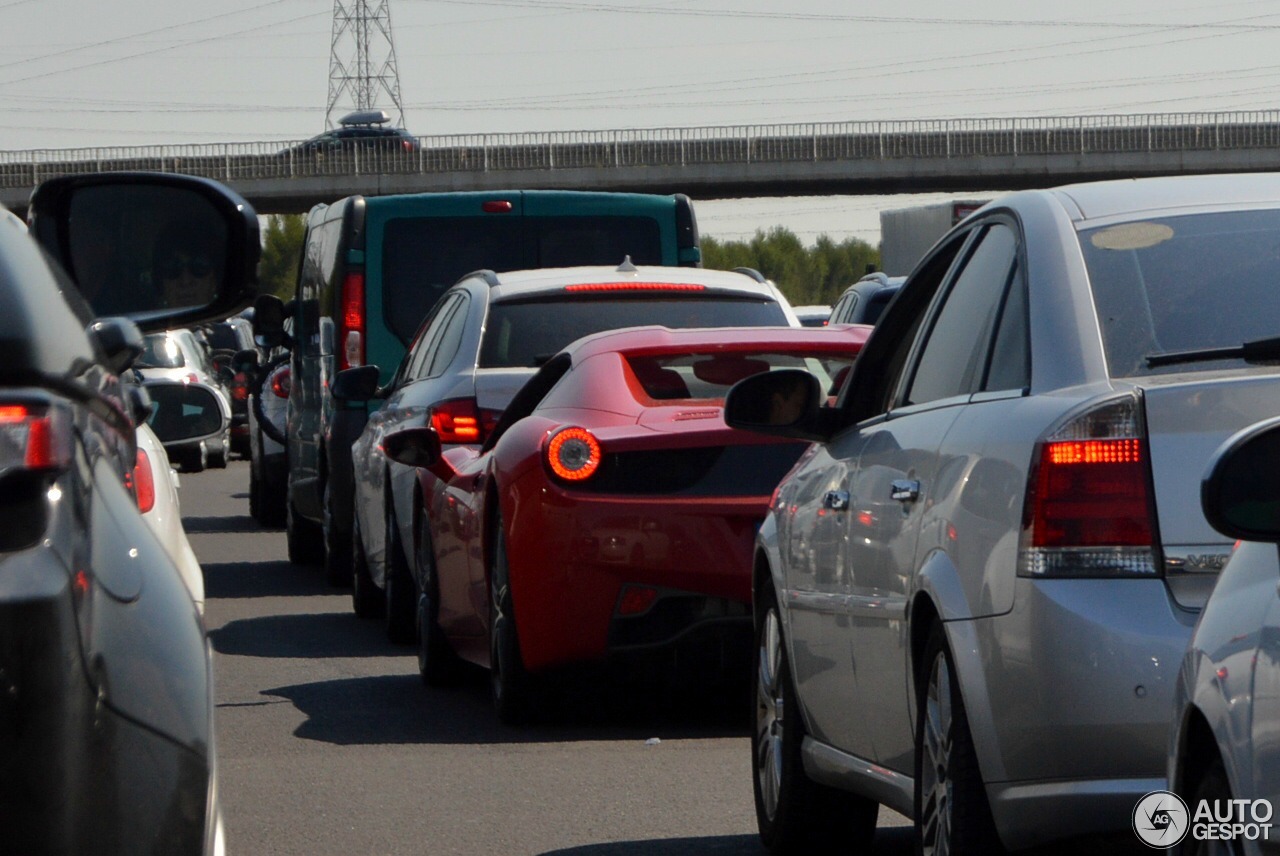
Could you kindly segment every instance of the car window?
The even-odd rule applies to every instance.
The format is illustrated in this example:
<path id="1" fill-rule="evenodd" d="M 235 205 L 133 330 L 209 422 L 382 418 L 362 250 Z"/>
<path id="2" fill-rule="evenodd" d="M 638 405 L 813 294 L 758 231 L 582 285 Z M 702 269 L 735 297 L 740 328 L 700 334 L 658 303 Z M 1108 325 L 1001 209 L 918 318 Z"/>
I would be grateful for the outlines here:
<path id="1" fill-rule="evenodd" d="M 1030 386 L 1030 350 L 1026 284 L 1021 265 L 1016 265 L 1014 274 L 1005 303 L 1001 311 L 985 381 L 982 386 L 983 391 L 995 391 L 1023 389 Z"/>
<path id="2" fill-rule="evenodd" d="M 460 293 L 455 300 L 455 307 L 446 320 L 437 344 L 432 348 L 433 354 L 426 376 L 437 377 L 445 371 L 458 351 L 465 331 L 468 314 L 467 308 L 469 302 L 465 294 Z"/>
<path id="3" fill-rule="evenodd" d="M 447 296 L 439 302 L 413 347 L 405 376 L 408 380 L 416 380 L 425 377 L 425 370 L 434 351 L 433 346 L 438 339 L 441 331 L 456 307 L 458 301 L 457 294 Z"/>
<path id="4" fill-rule="evenodd" d="M 920 356 L 904 404 L 919 404 L 977 391 L 982 381 L 997 313 L 1014 268 L 1017 248 L 1016 235 L 1011 227 L 993 223 L 981 236 L 944 299 Z"/>
<path id="5" fill-rule="evenodd" d="M 633 326 L 658 325 L 675 328 L 742 326 L 787 326 L 787 319 L 780 305 L 774 301 L 754 298 L 725 298 L 635 299 L 583 298 L 579 296 L 568 300 L 535 300 L 496 302 L 490 306 L 478 363 L 481 368 L 538 366 L 571 342 L 588 334 Z"/>
<path id="6" fill-rule="evenodd" d="M 185 360 L 182 351 L 178 346 L 176 341 L 163 334 L 155 334 L 144 337 L 144 351 L 133 364 L 137 368 L 180 368 L 185 366 Z"/>

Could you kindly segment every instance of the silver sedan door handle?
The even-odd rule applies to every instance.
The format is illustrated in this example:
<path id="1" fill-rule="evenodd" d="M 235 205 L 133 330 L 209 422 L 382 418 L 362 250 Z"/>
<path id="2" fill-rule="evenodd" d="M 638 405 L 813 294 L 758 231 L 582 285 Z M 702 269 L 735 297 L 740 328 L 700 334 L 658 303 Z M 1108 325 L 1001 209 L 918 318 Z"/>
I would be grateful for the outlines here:
<path id="1" fill-rule="evenodd" d="M 850 494 L 844 490 L 831 490 L 824 495 L 823 506 L 828 509 L 836 511 L 843 511 L 849 509 L 850 499 Z"/>
<path id="2" fill-rule="evenodd" d="M 901 480 L 893 480 L 891 484 L 891 498 L 901 502 L 913 502 L 918 499 L 920 490 L 920 484 L 918 480 L 899 479 Z"/>

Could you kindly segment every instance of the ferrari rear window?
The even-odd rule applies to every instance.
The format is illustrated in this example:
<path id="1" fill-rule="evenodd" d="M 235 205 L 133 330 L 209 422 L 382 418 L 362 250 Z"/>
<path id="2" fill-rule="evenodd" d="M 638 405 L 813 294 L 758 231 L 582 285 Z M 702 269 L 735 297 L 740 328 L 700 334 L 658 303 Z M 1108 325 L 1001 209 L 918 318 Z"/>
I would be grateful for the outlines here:
<path id="1" fill-rule="evenodd" d="M 828 354 L 814 355 L 802 353 L 720 353 L 665 356 L 628 356 L 627 364 L 640 388 L 648 398 L 660 401 L 723 399 L 731 387 L 739 381 L 752 375 L 777 369 L 804 369 L 815 375 L 824 389 L 832 396 L 845 370 L 853 364 L 853 358 Z"/>

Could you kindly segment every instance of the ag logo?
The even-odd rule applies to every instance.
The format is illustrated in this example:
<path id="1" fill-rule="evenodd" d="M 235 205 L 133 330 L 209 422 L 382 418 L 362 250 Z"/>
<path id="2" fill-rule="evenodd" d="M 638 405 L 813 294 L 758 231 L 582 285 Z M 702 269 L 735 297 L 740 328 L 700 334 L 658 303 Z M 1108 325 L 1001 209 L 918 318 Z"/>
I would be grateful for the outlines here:
<path id="1" fill-rule="evenodd" d="M 1132 817 L 1132 825 L 1137 836 L 1145 844 L 1154 848 L 1166 848 L 1178 844 L 1187 834 L 1189 827 L 1189 814 L 1185 802 L 1173 792 L 1161 790 L 1146 794 L 1136 805 Z"/>

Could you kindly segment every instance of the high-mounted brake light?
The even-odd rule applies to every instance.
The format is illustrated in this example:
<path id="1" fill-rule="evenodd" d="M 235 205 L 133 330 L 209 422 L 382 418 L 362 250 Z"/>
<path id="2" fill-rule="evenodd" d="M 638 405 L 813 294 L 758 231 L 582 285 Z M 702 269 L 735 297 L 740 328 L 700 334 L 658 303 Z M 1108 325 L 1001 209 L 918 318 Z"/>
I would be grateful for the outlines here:
<path id="1" fill-rule="evenodd" d="M 37 471 L 64 468 L 70 464 L 72 452 L 72 439 L 70 427 L 65 419 L 60 418 L 60 411 L 36 405 L 0 405 L 0 472 L 19 470 Z"/>
<path id="2" fill-rule="evenodd" d="M 496 424 L 501 411 L 479 408 L 475 399 L 467 398 L 441 402 L 432 406 L 430 418 L 431 425 L 436 431 L 442 444 L 474 444 L 483 443 Z"/>
<path id="3" fill-rule="evenodd" d="M 512 211 L 514 207 L 512 202 L 508 200 L 489 200 L 482 203 L 482 211 L 486 213 L 507 213 Z"/>
<path id="4" fill-rule="evenodd" d="M 547 445 L 547 464 L 556 476 L 566 481 L 579 482 L 589 478 L 597 471 L 601 462 L 601 447 L 595 436 L 585 429 L 578 427 L 566 427 L 554 434 Z"/>
<path id="5" fill-rule="evenodd" d="M 155 484 L 148 456 L 144 449 L 139 448 L 136 455 L 135 466 L 132 475 L 131 484 L 139 511 L 144 513 L 149 511 L 154 507 L 156 498 Z"/>
<path id="6" fill-rule="evenodd" d="M 706 290 L 706 285 L 691 283 L 626 282 L 616 283 L 589 283 L 566 285 L 564 291 L 569 292 L 607 292 L 650 291 L 689 292 Z"/>
<path id="7" fill-rule="evenodd" d="M 1152 576 L 1157 574 L 1155 520 L 1147 446 L 1137 397 L 1128 396 L 1083 413 L 1040 441 L 1025 503 L 1018 574 L 1033 577 L 1085 577 Z"/>
<path id="8" fill-rule="evenodd" d="M 341 320 L 339 331 L 339 370 L 363 365 L 365 358 L 364 338 L 366 325 L 365 280 L 363 272 L 349 272 L 344 279 L 342 291 Z"/>

